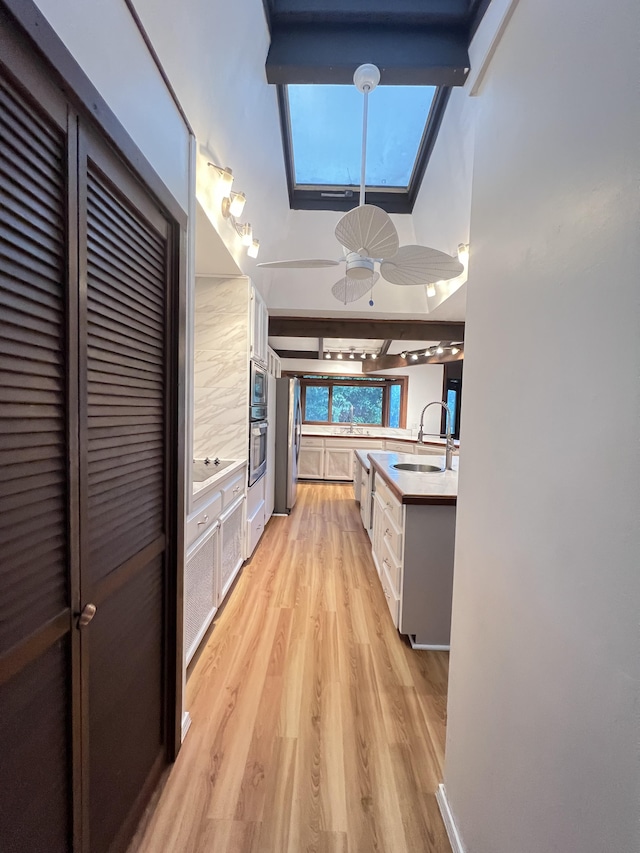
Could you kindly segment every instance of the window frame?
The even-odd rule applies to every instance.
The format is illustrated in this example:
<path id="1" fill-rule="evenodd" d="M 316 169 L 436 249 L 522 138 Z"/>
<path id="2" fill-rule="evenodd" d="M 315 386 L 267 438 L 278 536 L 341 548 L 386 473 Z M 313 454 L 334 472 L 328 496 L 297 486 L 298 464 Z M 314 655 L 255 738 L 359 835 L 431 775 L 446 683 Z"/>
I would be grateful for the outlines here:
<path id="1" fill-rule="evenodd" d="M 285 84 L 277 84 L 277 94 L 283 151 L 289 198 L 290 209 L 301 210 L 317 210 L 348 211 L 359 205 L 359 187 L 339 185 L 297 185 L 295 178 L 295 166 L 287 88 Z M 366 201 L 383 209 L 388 213 L 412 213 L 418 194 L 442 121 L 451 92 L 451 86 L 438 86 L 430 109 L 407 188 L 366 187 Z"/>
<path id="2" fill-rule="evenodd" d="M 408 386 L 409 377 L 405 375 L 391 376 L 368 374 L 366 378 L 354 376 L 337 376 L 327 378 L 327 374 L 322 373 L 314 374 L 307 372 L 303 374 L 282 372 L 284 376 L 296 376 L 300 379 L 302 423 L 306 425 L 321 426 L 337 426 L 340 422 L 331 421 L 332 413 L 333 390 L 334 386 L 377 387 L 383 388 L 382 413 L 382 423 L 362 423 L 358 422 L 357 426 L 364 426 L 384 428 L 394 428 L 389 426 L 390 392 L 391 386 L 400 386 L 400 411 L 398 429 L 406 429 Z M 306 391 L 308 386 L 329 387 L 328 412 L 328 421 L 305 420 L 306 404 Z"/>

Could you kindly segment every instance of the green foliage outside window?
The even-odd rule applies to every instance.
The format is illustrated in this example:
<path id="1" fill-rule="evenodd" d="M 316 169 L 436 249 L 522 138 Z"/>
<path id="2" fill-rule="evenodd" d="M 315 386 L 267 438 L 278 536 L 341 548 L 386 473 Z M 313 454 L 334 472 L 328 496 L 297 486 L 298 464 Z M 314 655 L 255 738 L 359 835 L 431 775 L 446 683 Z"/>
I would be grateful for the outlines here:
<path id="1" fill-rule="evenodd" d="M 402 418 L 402 408 L 403 382 L 386 380 L 376 377 L 357 379 L 342 377 L 320 376 L 306 376 L 302 378 L 304 407 L 303 418 L 304 422 L 333 424 L 350 423 L 352 419 L 354 424 L 400 427 Z"/>

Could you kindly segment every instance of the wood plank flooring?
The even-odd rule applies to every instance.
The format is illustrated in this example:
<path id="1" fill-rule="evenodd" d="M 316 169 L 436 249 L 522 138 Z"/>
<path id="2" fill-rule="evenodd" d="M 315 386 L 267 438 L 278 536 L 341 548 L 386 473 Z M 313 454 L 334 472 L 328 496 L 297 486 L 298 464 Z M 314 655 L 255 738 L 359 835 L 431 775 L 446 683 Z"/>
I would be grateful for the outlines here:
<path id="1" fill-rule="evenodd" d="M 446 713 L 447 653 L 413 651 L 393 627 L 350 485 L 299 484 L 297 507 L 289 518 L 272 518 L 251 561 L 246 565 L 189 677 L 186 703 L 194 721 L 175 764 L 166 775 L 128 853 L 451 853 L 433 793 L 442 778 Z"/>

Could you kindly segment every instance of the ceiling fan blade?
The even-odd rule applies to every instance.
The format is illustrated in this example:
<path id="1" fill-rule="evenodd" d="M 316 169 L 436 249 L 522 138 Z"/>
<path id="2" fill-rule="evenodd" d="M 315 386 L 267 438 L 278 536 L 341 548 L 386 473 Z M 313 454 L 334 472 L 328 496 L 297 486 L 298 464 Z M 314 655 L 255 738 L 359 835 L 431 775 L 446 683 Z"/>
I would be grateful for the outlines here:
<path id="1" fill-rule="evenodd" d="M 383 261 L 380 266 L 380 272 L 383 278 L 394 284 L 407 286 L 433 283 L 438 281 L 451 279 L 461 274 L 465 268 L 458 259 L 438 250 L 424 246 L 408 245 L 400 248 L 395 256 Z"/>
<path id="2" fill-rule="evenodd" d="M 335 298 L 344 304 L 355 302 L 363 296 L 370 290 L 380 277 L 378 273 L 374 273 L 370 278 L 355 280 L 350 278 L 344 277 L 334 284 L 332 288 L 332 293 Z"/>
<path id="3" fill-rule="evenodd" d="M 270 268 L 301 269 L 330 267 L 339 265 L 340 261 L 325 259 L 303 259 L 299 260 L 288 260 L 258 263 L 257 267 Z"/>
<path id="4" fill-rule="evenodd" d="M 396 229 L 387 213 L 377 206 L 365 204 L 357 207 L 345 214 L 338 223 L 335 230 L 335 236 L 341 244 L 353 252 L 358 252 L 366 256 L 374 258 L 384 258 L 393 256 L 398 252 L 399 241 Z"/>

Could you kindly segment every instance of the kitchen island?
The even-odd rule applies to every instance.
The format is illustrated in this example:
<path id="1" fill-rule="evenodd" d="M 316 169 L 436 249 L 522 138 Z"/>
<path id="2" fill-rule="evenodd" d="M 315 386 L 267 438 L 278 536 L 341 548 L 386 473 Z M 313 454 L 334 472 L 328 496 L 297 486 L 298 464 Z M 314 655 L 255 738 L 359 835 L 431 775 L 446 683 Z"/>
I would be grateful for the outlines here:
<path id="1" fill-rule="evenodd" d="M 371 471 L 369 480 L 372 496 L 373 515 L 371 532 L 373 557 L 393 621 L 400 632 L 407 635 L 415 648 L 449 649 L 458 471 L 458 458 L 453 459 L 454 469 L 427 473 L 397 470 L 396 464 L 416 462 L 416 455 L 389 452 L 368 452 Z M 431 456 L 428 461 L 444 468 L 444 456 Z M 368 498 L 361 493 L 361 502 Z"/>

